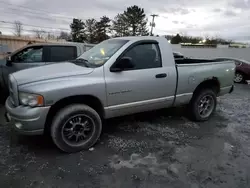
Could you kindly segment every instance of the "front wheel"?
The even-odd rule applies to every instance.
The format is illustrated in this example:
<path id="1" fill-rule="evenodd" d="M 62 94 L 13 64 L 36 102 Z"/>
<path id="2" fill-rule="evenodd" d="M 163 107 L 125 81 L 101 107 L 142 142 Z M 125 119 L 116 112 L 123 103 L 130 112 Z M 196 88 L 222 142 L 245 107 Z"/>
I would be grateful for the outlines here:
<path id="1" fill-rule="evenodd" d="M 65 152 L 70 153 L 77 152 L 86 149 L 88 149 L 96 143 L 100 136 L 102 129 L 102 124 L 101 119 L 97 112 L 89 106 L 82 104 L 75 104 L 67 106 L 58 112 L 55 117 L 52 123 L 51 130 L 51 136 L 54 142 L 58 148 Z"/>
<path id="2" fill-rule="evenodd" d="M 214 112 L 216 108 L 217 102 L 217 100 L 215 92 L 211 89 L 207 89 L 199 91 L 195 94 L 190 102 L 189 107 L 190 116 L 192 120 L 197 121 L 205 121 L 209 119 L 210 117 Z"/>

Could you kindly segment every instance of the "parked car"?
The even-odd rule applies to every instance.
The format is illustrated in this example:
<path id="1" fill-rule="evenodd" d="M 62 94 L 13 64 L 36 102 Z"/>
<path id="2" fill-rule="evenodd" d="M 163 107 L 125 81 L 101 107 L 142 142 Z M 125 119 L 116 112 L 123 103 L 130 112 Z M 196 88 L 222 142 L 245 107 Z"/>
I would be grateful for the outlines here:
<path id="1" fill-rule="evenodd" d="M 16 130 L 22 134 L 37 135 L 49 131 L 54 142 L 63 152 L 76 152 L 90 147 L 96 143 L 102 131 L 102 119 L 104 119 L 141 112 L 182 105 L 188 105 L 188 112 L 194 121 L 206 121 L 216 109 L 217 97 L 232 92 L 235 64 L 231 61 L 218 63 L 210 60 L 194 59 L 188 59 L 174 60 L 173 53 L 170 45 L 164 37 L 124 37 L 106 40 L 98 44 L 83 54 L 75 61 L 48 65 L 16 72 L 9 76 L 10 94 L 5 104 L 7 112 L 6 116 Z"/>
<path id="2" fill-rule="evenodd" d="M 250 62 L 245 60 L 233 58 L 217 58 L 214 60 L 223 61 L 234 61 L 236 66 L 235 76 L 234 81 L 236 83 L 246 83 L 246 80 L 250 80 Z"/>
<path id="3" fill-rule="evenodd" d="M 20 70 L 48 64 L 58 62 L 75 59 L 83 53 L 93 47 L 93 44 L 75 43 L 47 43 L 45 44 L 35 44 L 26 46 L 16 51 L 11 54 L 5 59 L 0 60 L 0 94 L 0 98 L 5 98 L 8 94 L 8 76 L 9 74 Z"/>

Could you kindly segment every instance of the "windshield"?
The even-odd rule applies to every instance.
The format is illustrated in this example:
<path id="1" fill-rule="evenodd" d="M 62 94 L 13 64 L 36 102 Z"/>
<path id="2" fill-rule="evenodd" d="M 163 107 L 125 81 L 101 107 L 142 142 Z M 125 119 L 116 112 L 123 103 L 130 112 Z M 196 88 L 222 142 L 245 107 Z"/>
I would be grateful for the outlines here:
<path id="1" fill-rule="evenodd" d="M 129 41 L 127 40 L 118 39 L 114 39 L 112 40 L 107 40 L 100 43 L 95 46 L 81 55 L 77 59 L 81 60 L 81 59 L 83 60 L 90 65 L 96 67 L 101 66 L 106 63 L 109 59 L 111 57 L 125 44 Z"/>

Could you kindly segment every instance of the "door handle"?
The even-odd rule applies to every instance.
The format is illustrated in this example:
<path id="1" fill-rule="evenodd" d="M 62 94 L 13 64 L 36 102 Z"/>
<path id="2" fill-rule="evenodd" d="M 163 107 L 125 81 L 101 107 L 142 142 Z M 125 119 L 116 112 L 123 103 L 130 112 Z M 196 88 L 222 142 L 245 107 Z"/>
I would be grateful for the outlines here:
<path id="1" fill-rule="evenodd" d="M 167 77 L 167 74 L 165 73 L 161 73 L 163 74 L 158 74 L 154 76 L 157 78 L 163 78 Z"/>

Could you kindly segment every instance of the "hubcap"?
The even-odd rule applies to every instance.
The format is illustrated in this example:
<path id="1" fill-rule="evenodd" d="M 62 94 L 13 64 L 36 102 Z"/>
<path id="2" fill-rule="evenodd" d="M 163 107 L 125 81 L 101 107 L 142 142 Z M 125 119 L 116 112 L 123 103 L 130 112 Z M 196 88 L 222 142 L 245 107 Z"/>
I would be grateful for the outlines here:
<path id="1" fill-rule="evenodd" d="M 210 116 L 213 111 L 215 103 L 215 102 L 212 96 L 208 95 L 207 95 L 203 97 L 202 98 L 199 103 L 198 109 L 199 113 L 202 118 L 206 118 Z"/>
<path id="2" fill-rule="evenodd" d="M 63 126 L 61 132 L 63 140 L 68 144 L 73 146 L 77 146 L 82 144 L 86 142 L 91 138 L 94 131 L 94 125 L 93 121 L 89 116 L 80 114 L 82 115 L 77 115 L 69 118 Z"/>
<path id="3" fill-rule="evenodd" d="M 240 82 L 243 80 L 243 76 L 241 74 L 237 73 L 236 72 L 234 81 L 239 83 Z"/>

